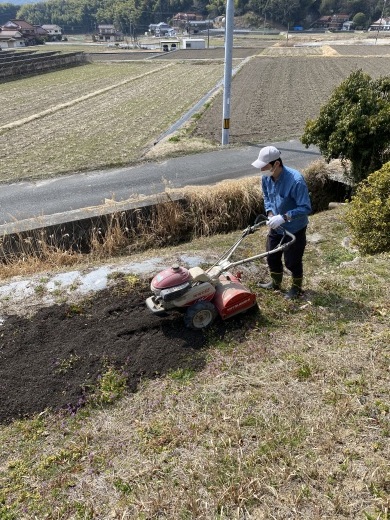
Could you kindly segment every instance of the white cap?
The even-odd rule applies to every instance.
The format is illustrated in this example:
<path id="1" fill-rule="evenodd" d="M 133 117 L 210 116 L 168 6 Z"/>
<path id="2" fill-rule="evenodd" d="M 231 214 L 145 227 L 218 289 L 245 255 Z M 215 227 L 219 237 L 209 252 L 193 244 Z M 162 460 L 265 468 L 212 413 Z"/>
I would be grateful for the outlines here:
<path id="1" fill-rule="evenodd" d="M 252 167 L 253 166 L 257 168 L 262 168 L 271 162 L 272 162 L 280 158 L 281 154 L 279 150 L 276 147 L 272 146 L 267 146 L 263 148 L 262 148 L 259 153 L 258 159 L 252 163 Z"/>

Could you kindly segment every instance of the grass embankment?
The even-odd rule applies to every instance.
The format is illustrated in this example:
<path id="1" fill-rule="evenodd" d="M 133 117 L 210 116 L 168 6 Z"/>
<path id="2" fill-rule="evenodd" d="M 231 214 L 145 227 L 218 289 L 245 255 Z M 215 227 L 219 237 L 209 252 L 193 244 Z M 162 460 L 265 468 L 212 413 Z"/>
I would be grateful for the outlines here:
<path id="1" fill-rule="evenodd" d="M 81 235 L 69 236 L 61 227 L 53 232 L 39 229 L 0 238 L 0 279 L 20 275 L 33 274 L 38 271 L 61 269 L 67 266 L 80 266 L 109 259 L 113 256 L 122 256 L 156 248 L 167 247 L 196 239 L 245 228 L 254 222 L 255 217 L 262 212 L 264 207 L 259 178 L 255 176 L 237 180 L 221 182 L 211 188 L 188 186 L 182 189 L 171 189 L 167 187 L 165 193 L 157 196 L 154 200 L 155 204 L 145 212 L 139 207 L 128 213 L 112 208 L 109 215 L 91 223 L 90 229 Z M 325 210 L 331 201 L 343 199 L 344 194 L 340 184 L 331 180 L 332 173 L 341 172 L 338 160 L 326 165 L 322 160 L 313 162 L 304 172 L 310 190 L 313 212 Z M 102 215 L 109 213 L 110 209 L 102 205 L 101 210 Z"/>
<path id="2" fill-rule="evenodd" d="M 255 328 L 237 331 L 233 321 L 228 336 L 222 340 L 209 331 L 208 364 L 200 374 L 178 370 L 167 377 L 143 383 L 136 394 L 124 396 L 110 407 L 88 408 L 71 417 L 49 412 L 5 426 L 0 429 L 1 461 L 0 517 L 5 519 L 38 518 L 61 519 L 154 518 L 185 519 L 261 519 L 269 518 L 344 519 L 359 518 L 384 520 L 389 518 L 389 469 L 390 451 L 389 396 L 390 314 L 389 253 L 366 258 L 345 247 L 346 229 L 343 218 L 343 207 L 311 216 L 306 257 L 306 298 L 295 303 L 286 302 L 282 295 L 257 291 L 260 312 Z M 112 379 L 102 381 L 102 392 L 123 394 L 123 381 Z M 209 238 L 209 248 L 216 251 L 232 244 L 232 235 Z M 244 254 L 259 250 L 259 236 L 250 235 Z M 255 290 L 256 274 L 248 275 L 246 281 Z M 262 275 L 267 271 L 263 264 L 258 266 Z M 188 247 L 197 248 L 196 240 Z"/>

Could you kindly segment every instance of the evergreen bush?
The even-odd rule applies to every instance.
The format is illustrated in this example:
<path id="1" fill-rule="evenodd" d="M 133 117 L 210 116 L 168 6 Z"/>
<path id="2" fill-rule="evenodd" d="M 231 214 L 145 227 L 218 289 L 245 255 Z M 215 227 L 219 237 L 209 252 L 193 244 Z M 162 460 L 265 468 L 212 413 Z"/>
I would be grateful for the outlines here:
<path id="1" fill-rule="evenodd" d="M 302 143 L 308 146 L 313 144 L 318 146 L 323 156 L 328 162 L 332 159 L 341 159 L 350 178 L 356 184 L 378 169 L 390 159 L 389 153 L 390 149 L 390 76 L 374 79 L 361 70 L 355 71 L 334 90 L 327 103 L 321 108 L 318 119 L 306 121 L 304 133 L 301 138 Z M 350 162 L 350 172 L 346 167 Z"/>
<path id="2" fill-rule="evenodd" d="M 369 175 L 366 180 L 362 181 L 357 188 L 355 194 L 347 208 L 346 217 L 346 221 L 351 231 L 352 238 L 354 243 L 362 254 L 376 254 L 390 251 L 390 161 L 379 170 Z"/>

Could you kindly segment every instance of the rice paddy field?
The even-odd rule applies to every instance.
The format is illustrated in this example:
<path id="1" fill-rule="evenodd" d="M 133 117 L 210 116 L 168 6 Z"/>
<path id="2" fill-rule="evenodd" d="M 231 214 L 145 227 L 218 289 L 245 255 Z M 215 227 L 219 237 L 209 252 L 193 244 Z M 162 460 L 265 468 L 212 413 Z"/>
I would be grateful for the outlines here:
<path id="1" fill-rule="evenodd" d="M 85 46 L 86 52 L 91 52 L 92 62 L 86 65 L 25 78 L 0 84 L 0 182 L 12 182 L 23 179 L 42 179 L 64 174 L 129 165 L 163 156 L 195 152 L 220 146 L 222 108 L 223 48 L 211 48 L 198 51 L 182 50 L 154 55 L 148 52 L 140 60 L 140 52 L 118 51 L 97 46 Z M 308 119 L 315 118 L 335 87 L 354 70 L 360 68 L 373 77 L 384 75 L 390 68 L 389 45 L 373 45 L 374 41 L 363 40 L 353 44 L 342 44 L 341 40 L 321 44 L 306 42 L 285 45 L 280 41 L 258 40 L 243 39 L 233 52 L 233 69 L 241 67 L 232 80 L 230 145 L 258 144 L 265 141 L 299 138 Z M 165 147 L 155 146 L 167 130 L 219 84 L 219 89 L 172 140 L 165 139 Z M 95 54 L 95 48 L 111 52 Z"/>
<path id="2" fill-rule="evenodd" d="M 221 79 L 223 72 L 223 64 L 207 63 L 161 63 L 160 62 L 97 63 L 18 80 L 0 85 L 0 102 L 2 106 L 0 133 L 1 160 L 0 181 L 12 181 L 23 178 L 42 178 L 65 172 L 72 172 L 125 164 L 141 159 L 143 150 L 150 144 L 168 127 L 187 111 Z"/>

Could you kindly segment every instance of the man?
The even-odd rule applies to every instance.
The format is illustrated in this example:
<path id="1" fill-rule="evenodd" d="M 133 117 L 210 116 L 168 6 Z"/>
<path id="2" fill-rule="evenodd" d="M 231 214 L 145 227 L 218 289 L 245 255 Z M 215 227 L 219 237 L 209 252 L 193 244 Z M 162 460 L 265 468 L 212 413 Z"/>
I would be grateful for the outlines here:
<path id="1" fill-rule="evenodd" d="M 280 152 L 275 146 L 267 146 L 260 150 L 258 159 L 251 164 L 260 170 L 262 177 L 261 181 L 264 200 L 265 212 L 268 218 L 267 224 L 270 229 L 267 239 L 267 251 L 274 249 L 280 242 L 283 227 L 297 237 L 295 243 L 283 252 L 271 254 L 267 258 L 271 279 L 269 283 L 259 284 L 260 288 L 272 290 L 280 290 L 283 277 L 283 268 L 282 257 L 284 256 L 285 267 L 292 273 L 292 282 L 291 287 L 285 297 L 289 299 L 297 299 L 302 293 L 303 271 L 303 256 L 306 244 L 306 230 L 308 223 L 308 216 L 311 212 L 311 204 L 307 186 L 302 174 L 296 170 L 283 165 Z"/>

